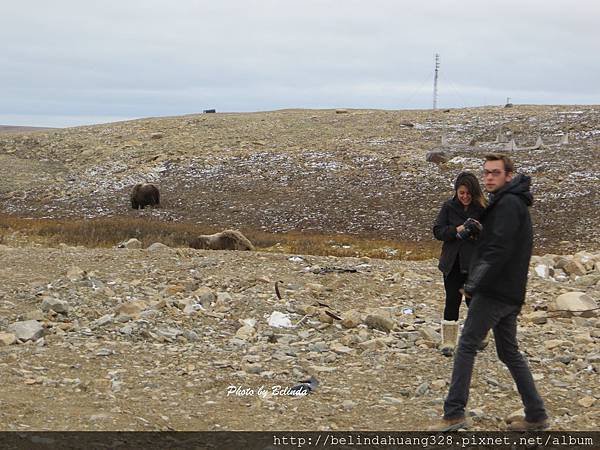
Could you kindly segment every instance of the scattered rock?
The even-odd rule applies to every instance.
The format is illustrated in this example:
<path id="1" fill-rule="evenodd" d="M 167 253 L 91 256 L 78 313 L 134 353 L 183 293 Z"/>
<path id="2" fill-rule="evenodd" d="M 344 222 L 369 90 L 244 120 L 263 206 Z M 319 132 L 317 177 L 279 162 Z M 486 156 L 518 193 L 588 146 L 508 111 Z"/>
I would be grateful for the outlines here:
<path id="1" fill-rule="evenodd" d="M 441 343 L 441 337 L 440 333 L 439 333 L 432 328 L 427 326 L 423 326 L 418 329 L 422 337 L 426 340 L 434 343 L 437 344 Z"/>
<path id="2" fill-rule="evenodd" d="M 68 271 L 66 275 L 69 280 L 73 282 L 80 281 L 85 279 L 87 275 L 86 271 L 83 270 L 78 267 L 71 267 Z"/>
<path id="3" fill-rule="evenodd" d="M 24 321 L 16 322 L 12 324 L 8 327 L 8 331 L 14 334 L 19 341 L 34 341 L 39 339 L 43 337 L 44 333 L 44 329 L 41 323 L 35 320 Z"/>
<path id="4" fill-rule="evenodd" d="M 0 346 L 7 346 L 12 345 L 16 343 L 17 339 L 16 335 L 12 333 L 0 332 Z"/>
<path id="5" fill-rule="evenodd" d="M 356 310 L 350 310 L 343 314 L 342 317 L 341 325 L 346 328 L 355 328 L 362 323 L 362 316 L 360 312 Z"/>
<path id="6" fill-rule="evenodd" d="M 564 270 L 567 275 L 571 275 L 582 276 L 586 274 L 587 273 L 585 267 L 579 261 L 575 260 L 571 260 L 561 268 Z"/>
<path id="7" fill-rule="evenodd" d="M 342 408 L 347 411 L 351 411 L 352 410 L 356 407 L 357 403 L 351 400 L 344 400 L 342 403 Z"/>
<path id="8" fill-rule="evenodd" d="M 151 244 L 147 249 L 148 251 L 153 252 L 161 251 L 170 252 L 174 250 L 170 248 L 170 247 L 166 245 L 159 242 L 158 242 Z"/>
<path id="9" fill-rule="evenodd" d="M 62 300 L 50 297 L 44 297 L 41 306 L 41 311 L 47 312 L 51 310 L 57 313 L 68 314 L 70 306 L 67 302 Z"/>
<path id="10" fill-rule="evenodd" d="M 531 313 L 523 315 L 523 317 L 525 320 L 538 325 L 546 324 L 548 321 L 547 312 L 542 310 L 538 310 L 540 311 L 535 311 Z"/>
<path id="11" fill-rule="evenodd" d="M 193 294 L 197 303 L 201 304 L 204 309 L 209 309 L 214 301 L 215 303 L 217 299 L 217 294 L 211 289 L 207 287 L 199 287 Z"/>
<path id="12" fill-rule="evenodd" d="M 585 408 L 590 408 L 595 404 L 596 400 L 595 398 L 588 396 L 578 400 L 577 403 Z"/>
<path id="13" fill-rule="evenodd" d="M 132 301 L 118 305 L 115 309 L 115 314 L 122 316 L 128 316 L 134 318 L 138 318 L 143 311 L 147 308 L 147 304 L 141 300 Z"/>
<path id="14" fill-rule="evenodd" d="M 374 311 L 368 313 L 364 321 L 367 326 L 371 328 L 376 329 L 387 332 L 389 332 L 393 330 L 396 324 L 388 312 L 384 311 Z"/>
<path id="15" fill-rule="evenodd" d="M 423 382 L 425 383 L 420 384 L 416 390 L 415 394 L 417 395 L 415 396 L 423 396 L 429 389 L 429 383 L 427 382 Z"/>

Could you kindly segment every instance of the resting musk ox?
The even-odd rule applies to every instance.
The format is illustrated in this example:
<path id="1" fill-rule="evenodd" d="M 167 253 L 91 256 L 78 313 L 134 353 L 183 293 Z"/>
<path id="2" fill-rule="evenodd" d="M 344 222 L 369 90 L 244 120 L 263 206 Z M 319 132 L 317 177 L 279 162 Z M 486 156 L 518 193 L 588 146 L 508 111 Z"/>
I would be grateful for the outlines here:
<path id="1" fill-rule="evenodd" d="M 133 209 L 144 209 L 145 206 L 149 205 L 154 206 L 158 206 L 160 203 L 160 196 L 158 188 L 152 184 L 141 184 L 141 183 L 134 186 L 130 197 L 131 201 L 131 205 Z"/>
<path id="2" fill-rule="evenodd" d="M 224 231 L 210 235 L 201 235 L 191 240 L 189 244 L 191 248 L 198 249 L 223 250 L 254 250 L 254 246 L 243 234 L 236 230 L 224 230 Z"/>

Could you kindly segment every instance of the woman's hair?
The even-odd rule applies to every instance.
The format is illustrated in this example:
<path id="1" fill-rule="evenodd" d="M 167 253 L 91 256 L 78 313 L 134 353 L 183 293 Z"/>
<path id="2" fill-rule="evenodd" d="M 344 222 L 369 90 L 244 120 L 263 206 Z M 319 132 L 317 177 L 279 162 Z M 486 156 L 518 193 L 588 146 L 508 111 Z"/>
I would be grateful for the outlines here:
<path id="1" fill-rule="evenodd" d="M 478 203 L 482 207 L 486 207 L 487 201 L 484 196 L 477 178 L 473 173 L 467 172 L 461 172 L 457 177 L 454 186 L 455 194 L 460 186 L 465 186 L 468 190 L 471 195 L 473 201 Z"/>

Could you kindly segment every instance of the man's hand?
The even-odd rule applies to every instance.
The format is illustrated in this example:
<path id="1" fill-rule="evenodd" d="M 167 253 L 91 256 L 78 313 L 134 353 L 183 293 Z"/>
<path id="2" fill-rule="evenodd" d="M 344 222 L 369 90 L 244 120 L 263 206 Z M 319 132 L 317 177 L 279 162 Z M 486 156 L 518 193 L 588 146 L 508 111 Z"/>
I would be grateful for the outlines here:
<path id="1" fill-rule="evenodd" d="M 471 298 L 471 294 L 466 292 L 465 292 L 464 288 L 460 288 L 459 291 L 465 298 L 469 299 Z"/>

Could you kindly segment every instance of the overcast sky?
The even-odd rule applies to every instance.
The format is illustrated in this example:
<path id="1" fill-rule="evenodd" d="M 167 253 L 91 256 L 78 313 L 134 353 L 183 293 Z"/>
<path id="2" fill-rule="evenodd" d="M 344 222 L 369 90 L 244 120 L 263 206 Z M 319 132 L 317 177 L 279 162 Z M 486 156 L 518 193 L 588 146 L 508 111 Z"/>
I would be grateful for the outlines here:
<path id="1" fill-rule="evenodd" d="M 465 107 L 489 104 L 502 105 L 509 96 L 513 103 L 560 104 L 600 104 L 600 1 L 596 0 L 368 0 L 104 0 L 95 2 L 82 0 L 4 0 L 0 9 L 0 125 L 70 126 L 143 117 L 191 114 L 213 107 L 220 111 L 254 111 L 287 108 L 373 108 L 396 109 L 432 108 L 434 53 L 440 53 L 439 107 Z"/>

